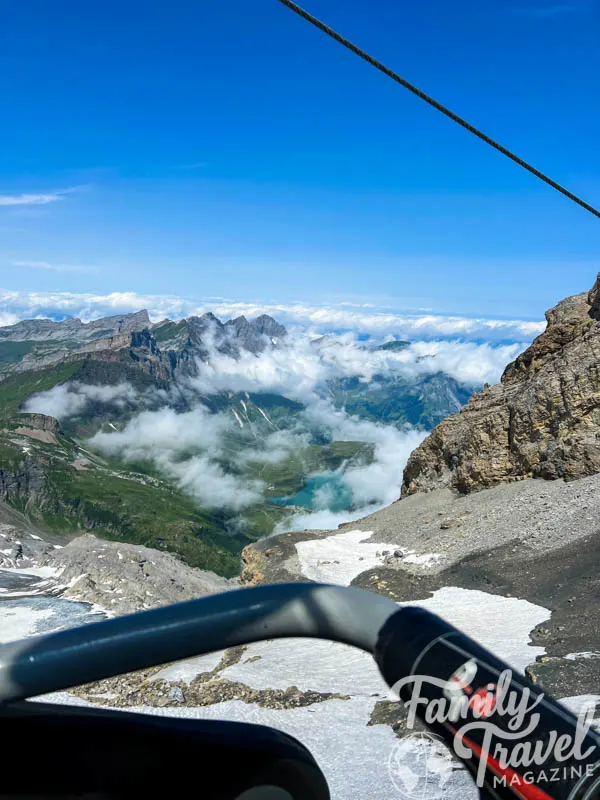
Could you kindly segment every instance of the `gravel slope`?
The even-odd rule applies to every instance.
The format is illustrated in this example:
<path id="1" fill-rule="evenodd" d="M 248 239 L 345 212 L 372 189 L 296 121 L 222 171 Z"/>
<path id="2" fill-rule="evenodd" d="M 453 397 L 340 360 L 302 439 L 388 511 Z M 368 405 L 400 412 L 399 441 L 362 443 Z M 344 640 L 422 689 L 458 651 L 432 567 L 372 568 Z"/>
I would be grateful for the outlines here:
<path id="1" fill-rule="evenodd" d="M 520 598 L 552 610 L 551 620 L 536 627 L 531 640 L 547 650 L 529 670 L 532 677 L 559 697 L 598 693 L 600 686 L 600 550 L 600 474 L 572 482 L 531 480 L 507 484 L 468 495 L 457 495 L 447 488 L 410 496 L 358 522 L 340 526 L 337 532 L 297 532 L 267 539 L 246 549 L 243 580 L 250 583 L 301 579 L 308 563 L 310 579 L 327 579 L 336 571 L 349 576 L 352 585 L 376 591 L 403 602 L 423 600 L 446 585 Z M 318 561 L 318 542 L 340 535 L 340 544 L 351 545 L 354 563 L 348 564 L 350 554 L 334 556 Z"/>

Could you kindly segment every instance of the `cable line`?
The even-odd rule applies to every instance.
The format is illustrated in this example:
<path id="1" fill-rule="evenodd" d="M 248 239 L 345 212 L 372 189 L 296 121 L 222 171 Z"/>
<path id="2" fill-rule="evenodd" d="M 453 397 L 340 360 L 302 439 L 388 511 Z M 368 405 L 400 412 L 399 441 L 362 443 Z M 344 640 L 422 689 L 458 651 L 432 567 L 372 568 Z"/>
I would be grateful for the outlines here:
<path id="1" fill-rule="evenodd" d="M 442 104 L 399 75 L 301 7 L 292 0 L 277 0 L 282 4 L 316 27 L 368 63 L 464 128 L 563 195 L 598 218 L 600 218 L 600 211 L 509 150 Z"/>

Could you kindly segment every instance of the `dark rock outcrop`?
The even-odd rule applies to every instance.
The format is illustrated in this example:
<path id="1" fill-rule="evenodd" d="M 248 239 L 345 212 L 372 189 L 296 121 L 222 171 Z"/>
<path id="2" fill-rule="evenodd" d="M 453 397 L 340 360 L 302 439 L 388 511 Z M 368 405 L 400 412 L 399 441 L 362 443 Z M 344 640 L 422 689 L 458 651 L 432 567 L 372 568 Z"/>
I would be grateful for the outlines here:
<path id="1" fill-rule="evenodd" d="M 284 338 L 287 334 L 286 328 L 268 315 L 263 314 L 256 318 L 251 324 L 257 333 L 267 336 L 270 338 Z"/>
<path id="2" fill-rule="evenodd" d="M 588 295 L 588 302 L 591 306 L 589 314 L 594 320 L 600 320 L 600 273 L 595 283 Z"/>
<path id="3" fill-rule="evenodd" d="M 56 418 L 45 414 L 37 413 L 29 413 L 21 412 L 14 420 L 27 428 L 57 434 L 60 432 L 59 422 Z"/>
<path id="4" fill-rule="evenodd" d="M 438 425 L 431 434 L 411 455 L 404 473 L 402 496 L 447 486 L 465 493 L 502 482 L 530 477 L 575 479 L 600 472 L 600 288 L 597 280 L 592 292 L 568 297 L 546 313 L 547 328 L 528 349 L 506 368 L 500 383 L 473 395 L 467 406 Z"/>
<path id="5" fill-rule="evenodd" d="M 258 354 L 264 350 L 269 340 L 283 338 L 287 333 L 285 328 L 268 315 L 262 315 L 250 322 L 243 316 L 238 317 L 229 321 L 225 324 L 225 328 L 232 333 L 235 341 L 238 346 L 253 353 Z"/>

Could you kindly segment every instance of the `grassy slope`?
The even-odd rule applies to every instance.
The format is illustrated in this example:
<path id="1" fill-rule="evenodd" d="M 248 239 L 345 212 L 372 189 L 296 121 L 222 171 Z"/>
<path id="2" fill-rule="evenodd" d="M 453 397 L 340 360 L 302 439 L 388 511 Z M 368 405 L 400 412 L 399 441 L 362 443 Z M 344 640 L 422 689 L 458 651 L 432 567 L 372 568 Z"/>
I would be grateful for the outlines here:
<path id="1" fill-rule="evenodd" d="M 14 414 L 30 395 L 50 389 L 54 386 L 64 383 L 74 377 L 76 373 L 80 370 L 82 365 L 82 361 L 74 361 L 39 370 L 15 373 L 10 375 L 0 382 L 0 418 L 5 420 Z"/>
<path id="2" fill-rule="evenodd" d="M 88 471 L 76 470 L 72 464 L 77 447 L 74 442 L 62 436 L 58 446 L 11 434 L 20 407 L 31 394 L 41 392 L 71 380 L 115 382 L 129 377 L 130 368 L 125 364 L 78 360 L 44 369 L 11 374 L 0 382 L 0 421 L 5 430 L 0 436 L 0 473 L 9 493 L 5 497 L 9 503 L 56 532 L 74 533 L 86 529 L 103 536 L 175 552 L 190 564 L 230 576 L 239 572 L 239 553 L 250 538 L 258 538 L 250 532 L 245 536 L 229 534 L 222 516 L 200 509 L 193 501 L 167 482 L 137 474 L 131 468 L 105 461 L 106 467 L 96 464 Z M 133 368 L 137 384 L 153 381 Z M 23 446 L 31 451 L 30 456 L 23 452 Z"/>
<path id="3" fill-rule="evenodd" d="M 246 525 L 231 531 L 223 515 L 202 509 L 190 498 L 161 478 L 150 464 L 126 464 L 115 460 L 103 460 L 105 467 L 98 461 L 88 472 L 74 469 L 72 465 L 77 447 L 72 440 L 62 436 L 59 447 L 11 434 L 19 409 L 29 396 L 69 381 L 112 383 L 127 379 L 142 389 L 154 381 L 127 363 L 103 362 L 87 359 L 40 370 L 12 374 L 0 383 L 0 421 L 5 430 L 0 436 L 0 473 L 14 484 L 15 476 L 22 475 L 19 488 L 6 497 L 8 502 L 55 532 L 75 533 L 82 530 L 91 530 L 104 537 L 146 545 L 175 552 L 189 564 L 230 576 L 239 572 L 239 554 L 247 542 L 267 535 L 286 514 L 282 509 L 260 506 L 249 509 Z M 90 436 L 97 428 L 101 419 L 86 419 L 66 426 L 69 434 Z M 43 489 L 36 493 L 31 490 L 26 474 L 33 462 L 43 475 Z M 23 445 L 32 450 L 29 458 L 22 452 Z"/>
<path id="4" fill-rule="evenodd" d="M 192 500 L 167 483 L 132 471 L 122 472 L 109 462 L 105 466 L 92 462 L 86 470 L 76 470 L 73 463 L 76 448 L 67 440 L 60 440 L 59 445 L 47 444 L 6 432 L 0 435 L 0 475 L 7 486 L 6 500 L 39 524 L 57 533 L 70 534 L 88 530 L 107 538 L 141 544 L 177 553 L 190 565 L 212 570 L 227 577 L 238 573 L 240 549 L 248 542 L 248 537 L 229 533 L 221 516 L 198 508 Z M 29 454 L 23 452 L 23 446 L 30 450 Z"/>
<path id="5" fill-rule="evenodd" d="M 265 501 L 245 511 L 243 522 L 224 519 L 224 515 L 207 511 L 162 478 L 150 463 L 133 464 L 93 457 L 88 471 L 75 469 L 72 463 L 80 448 L 73 439 L 61 435 L 58 447 L 14 434 L 14 422 L 20 406 L 31 394 L 44 391 L 70 380 L 112 384 L 128 380 L 142 390 L 155 381 L 125 361 L 106 362 L 84 359 L 39 370 L 12 374 L 0 383 L 0 455 L 0 479 L 13 490 L 4 490 L 4 498 L 16 508 L 55 532 L 75 533 L 87 529 L 108 538 L 142 544 L 175 552 L 190 564 L 228 576 L 239 572 L 239 554 L 245 544 L 272 532 L 276 524 L 289 515 L 289 511 L 265 502 L 271 497 L 292 494 L 301 489 L 307 474 L 324 469 L 335 469 L 348 459 L 369 459 L 372 449 L 358 442 L 336 442 L 326 445 L 313 445 L 277 465 L 251 464 L 246 475 L 266 482 Z M 249 423 L 271 429 L 258 410 L 259 403 L 274 421 L 281 417 L 287 420 L 303 409 L 300 404 L 273 395 L 254 395 L 247 399 L 243 410 L 239 397 L 224 394 L 213 398 L 216 411 L 236 407 L 240 413 L 244 410 Z M 102 423 L 103 411 L 96 417 L 91 406 L 91 416 L 65 426 L 67 432 L 77 440 L 92 435 Z M 241 441 L 234 444 L 234 450 L 244 445 Z M 250 429 L 245 427 L 242 435 L 249 435 Z M 32 451 L 25 455 L 23 446 Z"/>
<path id="6" fill-rule="evenodd" d="M 0 369 L 7 365 L 18 363 L 22 358 L 33 350 L 37 342 L 30 341 L 20 342 L 14 342 L 8 341 L 6 342 L 0 341 Z"/>

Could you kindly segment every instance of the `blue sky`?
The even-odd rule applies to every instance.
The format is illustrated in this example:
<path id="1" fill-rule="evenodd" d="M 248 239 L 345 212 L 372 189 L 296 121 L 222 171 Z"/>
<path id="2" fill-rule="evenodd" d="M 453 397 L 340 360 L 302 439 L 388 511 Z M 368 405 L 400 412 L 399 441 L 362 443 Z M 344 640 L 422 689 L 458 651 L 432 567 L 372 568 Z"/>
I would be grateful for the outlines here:
<path id="1" fill-rule="evenodd" d="M 5 0 L 0 38 L 1 99 L 4 120 L 0 130 L 0 288 L 17 292 L 166 294 L 191 297 L 217 296 L 243 301 L 328 303 L 367 302 L 397 309 L 432 308 L 435 312 L 540 319 L 544 310 L 565 295 L 590 288 L 600 264 L 600 223 L 414 98 L 272 0 L 139 1 Z M 481 0 L 401 2 L 393 0 L 304 0 L 305 7 L 587 200 L 600 206 L 600 107 L 597 102 L 599 0 Z"/>

